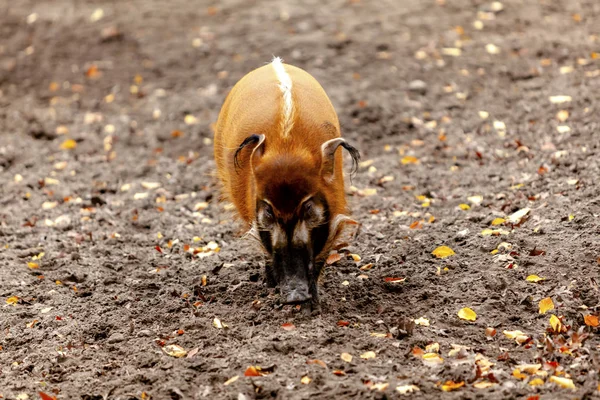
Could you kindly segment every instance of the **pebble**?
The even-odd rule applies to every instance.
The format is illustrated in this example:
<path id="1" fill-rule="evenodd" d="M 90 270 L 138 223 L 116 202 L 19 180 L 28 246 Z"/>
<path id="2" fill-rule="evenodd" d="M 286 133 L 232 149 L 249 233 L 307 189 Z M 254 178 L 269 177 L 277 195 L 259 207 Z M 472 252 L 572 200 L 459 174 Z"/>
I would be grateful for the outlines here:
<path id="1" fill-rule="evenodd" d="M 427 90 L 427 85 L 424 81 L 420 80 L 414 80 L 410 82 L 408 87 L 410 91 L 416 92 L 422 94 L 422 95 L 426 94 Z"/>
<path id="2" fill-rule="evenodd" d="M 108 338 L 107 342 L 110 344 L 122 342 L 125 340 L 125 336 L 121 333 L 114 333 Z"/>

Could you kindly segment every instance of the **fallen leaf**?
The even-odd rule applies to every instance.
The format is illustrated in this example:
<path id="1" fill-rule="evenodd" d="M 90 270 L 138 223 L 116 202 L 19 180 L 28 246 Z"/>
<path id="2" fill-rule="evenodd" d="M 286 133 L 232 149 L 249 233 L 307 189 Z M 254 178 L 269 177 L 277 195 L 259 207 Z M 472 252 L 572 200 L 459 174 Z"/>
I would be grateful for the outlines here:
<path id="1" fill-rule="evenodd" d="M 593 315 L 588 315 L 584 316 L 584 321 L 587 326 L 594 327 L 598 327 L 599 323 L 599 319 L 597 316 Z"/>
<path id="2" fill-rule="evenodd" d="M 572 97 L 571 96 L 561 95 L 558 95 L 554 96 L 550 96 L 549 99 L 551 103 L 556 104 L 561 104 L 566 102 L 570 102 L 572 101 Z"/>
<path id="3" fill-rule="evenodd" d="M 34 262 L 28 262 L 27 265 L 30 269 L 39 269 L 39 264 Z"/>
<path id="4" fill-rule="evenodd" d="M 542 278 L 536 275 L 529 275 L 528 277 L 527 275 L 526 281 L 530 282 L 537 283 L 541 281 L 545 280 L 545 278 Z"/>
<path id="5" fill-rule="evenodd" d="M 163 347 L 162 350 L 167 354 L 170 356 L 179 358 L 183 357 L 187 354 L 186 350 L 181 347 L 182 346 L 171 344 L 173 345 L 168 345 Z"/>
<path id="6" fill-rule="evenodd" d="M 465 211 L 470 209 L 471 207 L 467 204 L 462 203 L 461 205 L 460 203 L 458 207 L 462 210 L 466 210 Z"/>
<path id="7" fill-rule="evenodd" d="M 371 385 L 370 388 L 372 390 L 376 390 L 381 392 L 385 391 L 389 387 L 389 383 L 385 383 L 381 382 Z"/>
<path id="8" fill-rule="evenodd" d="M 542 364 L 520 364 L 515 366 L 515 368 L 522 372 L 525 372 L 531 375 L 535 374 L 542 368 Z"/>
<path id="9" fill-rule="evenodd" d="M 416 325 L 426 326 L 430 326 L 430 321 L 424 317 L 420 317 L 422 318 L 419 318 L 414 321 Z"/>
<path id="10" fill-rule="evenodd" d="M 482 230 L 481 235 L 484 236 L 489 236 L 493 235 L 494 236 L 507 235 L 511 233 L 507 231 L 500 229 L 488 229 L 490 228 Z"/>
<path id="11" fill-rule="evenodd" d="M 551 298 L 549 297 L 540 300 L 539 305 L 539 313 L 541 314 L 545 314 L 546 312 L 555 309 L 554 304 Z"/>
<path id="12" fill-rule="evenodd" d="M 198 121 L 196 117 L 190 114 L 187 114 L 184 118 L 184 122 L 188 125 L 193 125 L 198 123 Z"/>
<path id="13" fill-rule="evenodd" d="M 350 254 L 351 258 L 356 262 L 362 261 L 361 260 L 361 259 L 360 255 L 356 254 Z"/>
<path id="14" fill-rule="evenodd" d="M 305 376 L 301 378 L 301 383 L 306 385 L 311 384 L 309 383 L 313 380 L 310 377 L 306 376 Z"/>
<path id="15" fill-rule="evenodd" d="M 341 320 L 337 322 L 337 325 L 339 326 L 346 327 L 344 326 L 349 326 L 350 322 Z"/>
<path id="16" fill-rule="evenodd" d="M 225 386 L 230 385 L 230 384 L 235 382 L 239 379 L 239 375 L 237 375 L 229 379 L 225 382 L 224 383 Z"/>
<path id="17" fill-rule="evenodd" d="M 54 396 L 51 396 L 41 391 L 37 393 L 40 395 L 40 396 L 42 400 L 56 400 L 58 399 Z"/>
<path id="18" fill-rule="evenodd" d="M 284 330 L 289 331 L 291 331 L 296 329 L 295 325 L 291 323 L 285 323 L 281 326 Z"/>
<path id="19" fill-rule="evenodd" d="M 471 321 L 475 321 L 477 317 L 477 314 L 470 308 L 463 308 L 458 311 L 458 315 L 460 319 Z"/>
<path id="20" fill-rule="evenodd" d="M 6 299 L 6 303 L 10 305 L 16 305 L 18 303 L 19 299 L 20 298 L 16 296 L 12 296 Z"/>
<path id="21" fill-rule="evenodd" d="M 411 164 L 418 164 L 419 162 L 419 161 L 416 157 L 412 156 L 405 156 L 401 159 L 401 163 L 404 165 Z"/>
<path id="22" fill-rule="evenodd" d="M 483 196 L 479 195 L 474 195 L 476 196 L 472 196 L 468 197 L 468 200 L 473 204 L 477 204 L 475 205 L 481 204 L 483 200 Z"/>
<path id="23" fill-rule="evenodd" d="M 344 376 L 346 375 L 344 371 L 340 370 L 333 370 L 332 373 L 337 376 Z"/>
<path id="24" fill-rule="evenodd" d="M 225 324 L 220 321 L 220 319 L 215 317 L 213 320 L 213 327 L 214 325 L 217 329 L 221 329 L 228 328 L 228 325 Z"/>
<path id="25" fill-rule="evenodd" d="M 438 258 L 445 258 L 453 255 L 456 253 L 449 247 L 445 246 L 441 246 L 437 248 L 431 253 L 434 255 Z"/>
<path id="26" fill-rule="evenodd" d="M 326 264 L 331 265 L 340 260 L 341 260 L 342 256 L 341 254 L 337 253 L 331 253 L 326 260 Z"/>
<path id="27" fill-rule="evenodd" d="M 478 389 L 484 389 L 496 386 L 498 384 L 488 381 L 483 381 L 472 384 L 474 385 L 472 386 Z"/>
<path id="28" fill-rule="evenodd" d="M 406 278 L 388 277 L 387 277 L 383 279 L 385 280 L 383 281 L 390 283 L 400 283 L 405 281 L 406 279 Z"/>
<path id="29" fill-rule="evenodd" d="M 548 381 L 555 383 L 560 386 L 564 388 L 571 389 L 576 389 L 576 388 L 572 380 L 567 378 L 564 378 L 556 376 L 551 376 Z"/>
<path id="30" fill-rule="evenodd" d="M 424 353 L 421 358 L 424 364 L 431 366 L 441 364 L 444 362 L 444 359 L 436 353 Z M 413 353 L 414 355 L 414 351 L 413 349 Z"/>
<path id="31" fill-rule="evenodd" d="M 371 359 L 376 358 L 376 353 L 372 351 L 368 351 L 360 355 L 360 358 L 365 359 Z"/>
<path id="32" fill-rule="evenodd" d="M 78 143 L 74 140 L 72 139 L 68 139 L 61 143 L 60 148 L 60 149 L 65 150 L 70 150 L 76 148 L 77 144 Z"/>
<path id="33" fill-rule="evenodd" d="M 560 122 L 565 122 L 569 117 L 569 112 L 566 110 L 561 110 L 557 112 L 556 117 Z"/>
<path id="34" fill-rule="evenodd" d="M 506 331 L 507 330 L 503 331 L 503 333 L 506 337 L 510 339 L 514 339 L 518 344 L 521 344 L 529 340 L 529 336 L 528 336 L 519 330 L 511 331 Z"/>
<path id="35" fill-rule="evenodd" d="M 259 372 L 260 367 L 250 366 L 245 370 L 244 376 L 252 377 L 261 376 L 261 375 Z"/>
<path id="36" fill-rule="evenodd" d="M 466 382 L 462 381 L 457 383 L 453 381 L 446 381 L 441 387 L 441 389 L 445 392 L 447 392 L 458 389 L 464 386 Z"/>
<path id="37" fill-rule="evenodd" d="M 517 224 L 521 221 L 521 219 L 525 216 L 530 212 L 530 208 L 524 208 L 507 217 L 507 220 L 512 223 Z"/>
<path id="38" fill-rule="evenodd" d="M 531 386 L 539 386 L 544 384 L 544 381 L 540 378 L 535 378 L 528 383 Z"/>
<path id="39" fill-rule="evenodd" d="M 316 364 L 326 369 L 327 367 L 326 363 L 321 360 L 317 359 L 310 359 L 306 361 L 306 364 Z"/>
<path id="40" fill-rule="evenodd" d="M 512 373 L 513 377 L 517 378 L 515 379 L 523 380 L 527 378 L 528 376 L 520 371 L 518 368 L 515 368 Z"/>
<path id="41" fill-rule="evenodd" d="M 158 182 L 142 182 L 141 185 L 144 188 L 148 190 L 159 188 L 162 185 Z"/>
<path id="42" fill-rule="evenodd" d="M 346 362 L 350 363 L 352 361 L 353 357 L 351 354 L 347 353 L 342 353 L 340 356 L 341 359 Z"/>
<path id="43" fill-rule="evenodd" d="M 400 386 L 397 386 L 396 389 L 397 392 L 403 395 L 415 392 L 421 390 L 415 385 L 404 385 Z"/>
<path id="44" fill-rule="evenodd" d="M 500 225 L 506 222 L 507 221 L 503 218 L 494 218 L 496 219 L 492 220 L 491 225 L 495 226 Z"/>
<path id="45" fill-rule="evenodd" d="M 560 320 L 555 314 L 551 315 L 549 322 L 554 332 L 560 332 L 562 327 L 561 321 Z"/>

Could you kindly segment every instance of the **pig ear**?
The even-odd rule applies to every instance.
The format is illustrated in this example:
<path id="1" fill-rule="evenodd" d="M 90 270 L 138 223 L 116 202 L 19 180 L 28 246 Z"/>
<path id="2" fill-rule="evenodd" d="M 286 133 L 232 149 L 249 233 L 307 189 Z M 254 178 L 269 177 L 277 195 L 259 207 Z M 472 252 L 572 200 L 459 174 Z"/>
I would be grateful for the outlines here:
<path id="1" fill-rule="evenodd" d="M 255 156 L 261 157 L 264 152 L 264 146 L 265 134 L 252 134 L 245 139 L 239 146 L 236 151 L 234 155 L 234 164 L 236 171 L 241 168 L 240 161 L 240 154 L 246 147 L 253 148 L 249 158 L 247 158 L 252 171 L 252 162 Z"/>
<path id="2" fill-rule="evenodd" d="M 358 163 L 360 159 L 360 155 L 359 151 L 348 143 L 345 139 L 339 137 L 330 140 L 322 144 L 321 148 L 322 154 L 321 175 L 327 182 L 331 182 L 334 178 L 335 166 L 335 153 L 339 146 L 341 146 L 349 152 L 352 158 L 353 166 L 351 174 L 355 174 L 358 168 Z"/>

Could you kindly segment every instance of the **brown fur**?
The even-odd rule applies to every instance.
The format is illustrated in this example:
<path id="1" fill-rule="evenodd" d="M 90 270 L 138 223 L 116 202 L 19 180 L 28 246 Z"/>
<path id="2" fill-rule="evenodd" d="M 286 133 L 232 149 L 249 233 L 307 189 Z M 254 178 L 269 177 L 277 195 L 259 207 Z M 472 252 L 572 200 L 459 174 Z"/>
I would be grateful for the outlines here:
<path id="1" fill-rule="evenodd" d="M 299 68 L 283 64 L 293 83 L 292 95 L 293 101 L 293 125 L 288 137 L 284 137 L 281 128 L 283 101 L 278 79 L 270 63 L 250 72 L 235 85 L 225 100 L 216 125 L 214 141 L 214 152 L 218 175 L 222 185 L 223 198 L 233 203 L 246 228 L 251 228 L 255 215 L 256 196 L 268 196 L 270 200 L 281 204 L 284 209 L 300 202 L 305 195 L 320 192 L 326 196 L 332 220 L 337 215 L 347 213 L 344 185 L 342 149 L 338 148 L 335 154 L 335 170 L 333 180 L 327 183 L 320 175 L 321 159 L 321 144 L 340 135 L 340 129 L 337 115 L 328 97 L 320 85 L 311 75 Z M 252 149 L 244 149 L 239 156 L 240 168 L 236 169 L 234 163 L 234 154 L 242 142 L 252 134 L 264 135 L 265 139 L 259 154 L 250 160 Z M 294 193 L 275 193 L 268 189 L 283 182 L 291 182 L 300 186 Z"/>

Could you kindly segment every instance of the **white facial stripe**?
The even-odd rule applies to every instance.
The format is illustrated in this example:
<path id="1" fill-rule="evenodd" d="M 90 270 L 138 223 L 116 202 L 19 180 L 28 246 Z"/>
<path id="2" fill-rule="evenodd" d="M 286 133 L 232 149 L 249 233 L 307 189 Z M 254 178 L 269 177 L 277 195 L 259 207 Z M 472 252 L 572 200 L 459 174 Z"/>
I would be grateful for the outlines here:
<path id="1" fill-rule="evenodd" d="M 274 248 L 277 247 L 287 246 L 287 236 L 284 230 L 277 224 L 275 224 L 271 232 L 272 244 Z"/>
<path id="2" fill-rule="evenodd" d="M 279 82 L 279 87 L 283 96 L 283 107 L 281 119 L 282 137 L 288 137 L 293 125 L 293 112 L 292 89 L 292 82 L 291 78 L 283 66 L 281 58 L 275 57 L 272 62 L 272 64 Z"/>
<path id="3" fill-rule="evenodd" d="M 301 222 L 296 225 L 296 226 L 293 233 L 293 237 L 292 240 L 294 244 L 301 244 L 306 245 L 309 241 L 309 232 L 305 222 Z"/>

